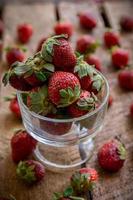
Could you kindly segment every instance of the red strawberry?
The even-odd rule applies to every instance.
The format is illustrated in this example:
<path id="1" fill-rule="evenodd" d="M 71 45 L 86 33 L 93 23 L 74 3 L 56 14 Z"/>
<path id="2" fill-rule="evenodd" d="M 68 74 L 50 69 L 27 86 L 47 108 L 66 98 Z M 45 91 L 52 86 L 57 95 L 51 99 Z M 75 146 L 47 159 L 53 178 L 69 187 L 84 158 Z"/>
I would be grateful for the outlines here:
<path id="1" fill-rule="evenodd" d="M 108 142 L 103 145 L 100 149 L 98 153 L 98 161 L 100 166 L 104 169 L 111 172 L 117 172 L 123 165 L 126 158 L 126 151 L 124 145 L 119 142 L 115 140 L 112 140 Z"/>
<path id="2" fill-rule="evenodd" d="M 100 45 L 98 43 L 92 36 L 88 35 L 83 35 L 82 37 L 81 35 L 77 41 L 76 47 L 76 51 L 77 51 L 83 54 L 88 53 L 90 53 L 95 52 L 96 48 Z"/>
<path id="3" fill-rule="evenodd" d="M 30 40 L 33 33 L 33 28 L 31 24 L 25 24 L 27 23 L 23 24 L 22 24 L 17 27 L 18 40 L 23 43 L 26 43 L 30 41 L 28 40 Z"/>
<path id="4" fill-rule="evenodd" d="M 0 39 L 2 37 L 4 30 L 4 24 L 2 20 L 0 20 Z"/>
<path id="5" fill-rule="evenodd" d="M 95 28 L 97 24 L 97 20 L 96 19 L 92 14 L 87 11 L 85 12 L 83 12 L 79 14 L 79 17 L 81 26 L 87 29 L 91 30 Z"/>
<path id="6" fill-rule="evenodd" d="M 41 50 L 42 46 L 47 39 L 47 37 L 42 37 L 44 38 L 41 38 L 38 44 L 36 52 L 42 51 Z"/>
<path id="7" fill-rule="evenodd" d="M 11 141 L 12 154 L 12 158 L 15 163 L 17 163 L 22 160 L 24 160 L 32 153 L 36 146 L 37 142 L 34 138 L 33 138 L 24 130 L 18 130 L 12 138 Z"/>
<path id="8" fill-rule="evenodd" d="M 81 168 L 81 169 L 77 171 L 72 175 L 71 180 L 71 185 L 76 195 L 80 195 L 86 193 L 89 189 L 89 191 L 92 190 L 95 184 L 98 179 L 98 174 L 96 170 L 91 168 Z"/>
<path id="9" fill-rule="evenodd" d="M 133 70 L 131 69 L 132 70 L 128 69 L 124 69 L 126 70 L 121 71 L 118 76 L 118 80 L 120 87 L 126 90 L 133 90 Z"/>
<path id="10" fill-rule="evenodd" d="M 112 62 L 115 67 L 119 69 L 121 69 L 127 66 L 129 61 L 129 51 L 121 48 L 119 48 L 115 49 L 112 53 Z"/>
<path id="11" fill-rule="evenodd" d="M 80 94 L 80 85 L 79 81 L 76 76 L 69 72 L 63 72 L 59 71 L 54 73 L 53 74 L 49 82 L 48 89 L 48 91 L 49 97 L 52 102 L 53 103 L 59 107 L 65 107 L 71 104 L 77 100 L 79 98 Z"/>
<path id="12" fill-rule="evenodd" d="M 42 51 L 42 55 L 47 62 L 52 62 L 56 67 L 62 69 L 60 70 L 72 71 L 76 63 L 76 57 L 73 50 L 67 40 L 66 40 L 64 35 L 56 35 L 58 36 L 54 36 L 46 40 L 46 41 L 43 46 Z"/>
<path id="13" fill-rule="evenodd" d="M 97 98 L 93 93 L 91 94 L 90 92 L 86 91 L 82 91 L 82 92 L 79 99 L 71 105 L 68 107 L 68 111 L 71 117 L 79 117 L 86 114 L 87 113 L 95 109 L 96 106 Z"/>
<path id="14" fill-rule="evenodd" d="M 97 70 L 102 71 L 101 69 L 102 67 L 101 66 L 101 62 L 99 58 L 95 55 L 91 54 L 89 56 L 89 53 L 86 57 L 85 55 L 85 61 L 90 65 L 94 65 L 94 66 Z"/>
<path id="15" fill-rule="evenodd" d="M 26 183 L 26 184 L 31 185 L 32 185 L 39 182 L 44 178 L 45 174 L 45 169 L 43 165 L 39 162 L 34 160 L 28 160 L 26 161 L 20 161 L 17 167 L 16 174 L 17 172 L 18 177 Z"/>
<path id="16" fill-rule="evenodd" d="M 120 25 L 123 30 L 128 31 L 132 31 L 133 29 L 133 17 L 131 16 L 122 16 L 120 20 Z"/>
<path id="17" fill-rule="evenodd" d="M 71 36 L 73 33 L 73 24 L 72 26 L 71 22 L 66 22 L 68 21 L 64 22 L 59 22 L 55 25 L 54 30 L 56 35 L 65 34 L 69 35 L 68 36 L 68 37 L 72 37 Z"/>
<path id="18" fill-rule="evenodd" d="M 75 75 L 79 78 L 81 86 L 82 89 L 85 90 L 89 90 L 87 91 L 92 92 L 96 93 L 100 91 L 101 90 L 104 83 L 103 79 L 100 74 L 98 74 L 94 68 L 83 60 L 83 56 L 80 56 L 78 59 L 77 64 L 74 69 L 74 71 Z"/>
<path id="19" fill-rule="evenodd" d="M 9 107 L 11 111 L 17 118 L 21 118 L 21 114 L 20 109 L 16 95 L 12 98 L 8 97 L 5 97 L 6 102 L 7 101 L 10 101 Z"/>
<path id="20" fill-rule="evenodd" d="M 109 96 L 108 102 L 108 106 L 109 108 L 112 104 L 113 102 L 113 98 L 110 94 Z"/>
<path id="21" fill-rule="evenodd" d="M 131 104 L 130 107 L 130 114 L 133 119 L 133 104 Z"/>
<path id="22" fill-rule="evenodd" d="M 7 51 L 6 56 L 6 60 L 9 65 L 11 65 L 15 62 L 18 61 L 22 62 L 25 58 L 25 54 L 24 53 L 20 48 L 16 47 L 9 47 L 5 50 Z"/>
<path id="23" fill-rule="evenodd" d="M 106 46 L 106 47 L 111 48 L 113 46 L 117 46 L 118 45 L 119 47 L 120 43 L 120 39 L 118 33 L 111 31 L 106 31 L 104 34 L 104 42 Z"/>

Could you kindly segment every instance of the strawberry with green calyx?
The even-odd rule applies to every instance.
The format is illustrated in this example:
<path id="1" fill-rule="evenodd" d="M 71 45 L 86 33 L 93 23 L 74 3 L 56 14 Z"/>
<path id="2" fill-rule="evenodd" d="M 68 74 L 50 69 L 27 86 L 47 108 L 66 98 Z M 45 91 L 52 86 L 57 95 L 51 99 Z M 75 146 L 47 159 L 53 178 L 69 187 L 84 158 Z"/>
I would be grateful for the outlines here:
<path id="1" fill-rule="evenodd" d="M 98 99 L 97 98 L 94 94 L 84 90 L 85 91 L 82 91 L 80 96 L 78 100 L 74 103 L 68 107 L 68 113 L 69 113 L 71 117 L 79 117 L 86 114 L 87 113 L 94 110 L 96 107 Z"/>
<path id="2" fill-rule="evenodd" d="M 33 160 L 28 160 L 26 161 L 20 161 L 17 167 L 16 174 L 17 172 L 17 176 L 27 184 L 29 185 L 33 185 L 35 183 L 39 182 L 44 178 L 45 174 L 45 169 L 43 165 L 37 161 Z"/>
<path id="3" fill-rule="evenodd" d="M 80 81 L 81 87 L 83 90 L 87 90 L 91 92 L 97 93 L 101 90 L 104 83 L 104 81 L 100 74 L 98 74 L 96 70 L 95 70 L 93 66 L 89 65 L 88 63 L 83 60 L 83 56 L 80 56 L 78 59 L 77 64 L 74 69 L 74 73 L 76 74 Z"/>
<path id="4" fill-rule="evenodd" d="M 81 169 L 77 171 L 72 175 L 71 180 L 71 185 L 73 189 L 74 193 L 74 194 L 79 195 L 85 194 L 86 192 L 91 191 L 92 191 L 94 187 L 96 182 L 98 179 L 98 174 L 96 170 L 91 168 L 81 168 Z"/>
<path id="5" fill-rule="evenodd" d="M 43 114 L 41 115 L 45 116 L 50 113 L 56 113 L 56 109 L 54 105 L 49 101 L 48 94 L 48 89 L 46 85 L 44 85 L 44 86 L 36 88 L 30 91 L 27 95 L 27 105 L 30 110 L 38 114 Z"/>
<path id="6" fill-rule="evenodd" d="M 58 71 L 54 73 L 50 79 L 48 86 L 48 91 L 49 97 L 52 103 L 56 105 L 58 107 L 64 107 L 68 106 L 73 103 L 79 98 L 80 94 L 80 89 L 81 87 L 78 78 L 73 74 L 69 72 L 66 72 Z"/>
<path id="7" fill-rule="evenodd" d="M 54 193 L 54 195 L 52 199 L 53 200 L 84 200 L 84 198 L 80 197 L 74 196 L 74 192 L 72 187 L 70 185 L 68 188 L 67 187 L 63 193 L 56 193 L 58 192 Z"/>
<path id="8" fill-rule="evenodd" d="M 57 35 L 52 37 L 51 37 L 47 39 L 42 47 L 42 48 L 41 52 L 43 57 L 45 61 L 52 63 L 59 69 L 63 70 L 64 71 L 72 71 L 74 66 L 75 66 L 76 62 L 76 57 L 73 50 L 70 45 L 68 41 L 65 39 L 67 38 L 66 35 Z"/>
<path id="9" fill-rule="evenodd" d="M 100 166 L 104 169 L 110 172 L 116 172 L 121 169 L 123 165 L 126 158 L 126 150 L 124 146 L 120 141 L 116 140 L 112 140 L 108 142 L 103 145 L 100 149 L 98 153 L 98 161 Z"/>

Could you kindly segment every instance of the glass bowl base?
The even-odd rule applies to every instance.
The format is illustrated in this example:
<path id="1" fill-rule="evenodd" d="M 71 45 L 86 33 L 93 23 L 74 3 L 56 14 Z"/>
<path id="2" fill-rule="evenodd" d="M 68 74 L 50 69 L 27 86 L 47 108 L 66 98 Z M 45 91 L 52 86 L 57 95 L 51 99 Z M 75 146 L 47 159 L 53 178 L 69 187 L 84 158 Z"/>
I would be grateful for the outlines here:
<path id="1" fill-rule="evenodd" d="M 38 145 L 34 152 L 34 154 L 35 158 L 43 164 L 44 164 L 47 169 L 56 172 L 63 172 L 67 170 L 73 170 L 76 168 L 80 168 L 81 166 L 82 165 L 87 162 L 87 160 L 91 157 L 94 150 L 95 145 L 94 144 L 94 139 L 96 138 L 89 138 L 89 139 L 85 141 L 75 145 L 60 147 L 55 147 L 47 145 L 40 143 L 38 143 Z"/>

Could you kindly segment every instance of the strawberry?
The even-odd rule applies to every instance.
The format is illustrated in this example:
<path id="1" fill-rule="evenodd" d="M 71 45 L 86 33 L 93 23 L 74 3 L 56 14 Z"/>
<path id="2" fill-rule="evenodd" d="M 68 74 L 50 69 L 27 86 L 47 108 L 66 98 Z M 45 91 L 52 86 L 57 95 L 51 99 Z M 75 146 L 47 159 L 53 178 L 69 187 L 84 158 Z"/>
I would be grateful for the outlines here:
<path id="1" fill-rule="evenodd" d="M 44 59 L 48 62 L 52 62 L 56 67 L 62 70 L 71 71 L 72 71 L 76 63 L 76 57 L 73 50 L 70 45 L 66 39 L 65 35 L 57 35 L 52 37 L 48 39 L 47 39 L 42 48 L 42 55 Z"/>
<path id="2" fill-rule="evenodd" d="M 65 34 L 67 34 L 69 38 L 72 36 L 73 32 L 73 24 L 72 26 L 71 22 L 70 22 L 64 21 L 66 22 L 59 22 L 55 25 L 54 30 L 56 35 Z"/>
<path id="3" fill-rule="evenodd" d="M 73 174 L 71 178 L 71 185 L 76 195 L 81 195 L 85 193 L 89 190 L 90 191 L 92 190 L 95 184 L 98 179 L 98 174 L 96 170 L 92 168 L 82 168 L 80 169 Z"/>
<path id="4" fill-rule="evenodd" d="M 133 104 L 131 104 L 130 107 L 130 114 L 133 119 Z"/>
<path id="5" fill-rule="evenodd" d="M 76 47 L 76 51 L 77 51 L 82 54 L 91 53 L 95 52 L 96 48 L 100 45 L 98 43 L 92 36 L 88 35 L 83 35 L 82 37 L 81 35 L 77 41 Z"/>
<path id="6" fill-rule="evenodd" d="M 21 49 L 17 47 L 7 47 L 6 50 L 6 60 L 9 66 L 11 66 L 14 62 L 19 61 L 20 62 L 24 61 L 25 57 L 24 51 Z"/>
<path id="7" fill-rule="evenodd" d="M 97 25 L 97 21 L 95 17 L 90 13 L 87 11 L 80 13 L 79 16 L 80 23 L 83 28 L 91 30 L 95 28 Z"/>
<path id="8" fill-rule="evenodd" d="M 79 78 L 81 86 L 82 89 L 85 90 L 89 90 L 87 91 L 97 93 L 101 90 L 104 83 L 103 79 L 100 74 L 98 74 L 94 68 L 83 60 L 83 56 L 80 56 L 78 59 L 77 64 L 74 69 L 74 71 L 75 75 Z"/>
<path id="9" fill-rule="evenodd" d="M 49 97 L 52 103 L 59 107 L 64 107 L 68 106 L 74 102 L 79 98 L 80 94 L 80 85 L 79 81 L 76 76 L 69 72 L 66 72 L 58 71 L 54 73 L 50 79 L 48 86 L 48 91 Z"/>
<path id="10" fill-rule="evenodd" d="M 17 31 L 18 39 L 21 43 L 25 43 L 29 42 L 29 39 L 30 41 L 32 34 L 33 36 L 33 28 L 31 24 L 29 24 L 23 23 L 25 24 L 21 24 L 17 27 Z"/>
<path id="11" fill-rule="evenodd" d="M 90 65 L 94 65 L 94 66 L 97 70 L 102 71 L 101 69 L 102 67 L 101 68 L 102 65 L 100 60 L 97 56 L 92 54 L 89 54 L 85 56 L 85 61 Z"/>
<path id="12" fill-rule="evenodd" d="M 104 169 L 111 172 L 117 172 L 123 165 L 126 158 L 126 151 L 124 145 L 119 142 L 115 140 L 112 140 L 108 142 L 103 145 L 100 149 L 98 153 L 98 161 L 100 166 Z"/>
<path id="13" fill-rule="evenodd" d="M 45 169 L 43 165 L 39 162 L 34 160 L 29 160 L 25 161 L 20 161 L 17 167 L 16 174 L 17 172 L 17 176 L 27 184 L 30 185 L 32 185 L 39 182 L 44 178 L 45 174 Z"/>
<path id="14" fill-rule="evenodd" d="M 48 89 L 46 85 L 43 85 L 45 86 L 35 88 L 30 91 L 27 95 L 27 105 L 30 110 L 38 114 L 40 114 L 44 116 L 48 115 L 50 113 L 56 113 L 56 109 L 54 105 L 49 101 L 48 94 Z"/>
<path id="15" fill-rule="evenodd" d="M 129 31 L 129 32 L 133 30 L 133 17 L 131 16 L 122 16 L 120 20 L 120 25 L 123 30 L 128 31 Z"/>
<path id="16" fill-rule="evenodd" d="M 44 37 L 40 39 L 38 44 L 37 47 L 36 52 L 42 51 L 41 50 L 42 46 L 47 39 L 47 37 Z"/>
<path id="17" fill-rule="evenodd" d="M 126 69 L 122 71 L 121 71 L 118 76 L 118 80 L 120 87 L 126 90 L 133 90 L 133 70 L 131 69 Z"/>
<path id="18" fill-rule="evenodd" d="M 11 111 L 17 118 L 21 118 L 21 114 L 20 109 L 16 95 L 12 98 L 8 97 L 5 97 L 6 102 L 7 101 L 10 101 L 9 107 Z"/>
<path id="19" fill-rule="evenodd" d="M 2 20 L 0 20 L 0 39 L 2 37 L 4 30 L 4 24 Z"/>
<path id="20" fill-rule="evenodd" d="M 110 48 L 114 46 L 119 46 L 120 44 L 120 39 L 118 33 L 111 31 L 107 31 L 104 33 L 104 37 L 103 40 L 104 38 L 104 43 L 107 48 Z"/>
<path id="21" fill-rule="evenodd" d="M 71 117 L 79 117 L 86 114 L 87 113 L 95 109 L 97 100 L 97 98 L 92 92 L 92 94 L 89 92 L 84 90 L 84 92 L 83 90 L 78 100 L 72 104 L 68 107 L 68 111 Z"/>
<path id="22" fill-rule="evenodd" d="M 11 139 L 11 144 L 12 154 L 12 158 L 15 163 L 18 163 L 20 160 L 24 160 L 32 153 L 36 146 L 37 142 L 34 138 L 33 138 L 24 130 L 18 130 L 15 134 Z"/>
<path id="23" fill-rule="evenodd" d="M 108 107 L 110 107 L 111 106 L 113 102 L 113 98 L 112 95 L 109 95 L 108 103 Z"/>
<path id="24" fill-rule="evenodd" d="M 112 62 L 115 67 L 119 69 L 121 69 L 127 66 L 129 61 L 129 51 L 121 48 L 116 48 L 118 49 L 114 49 L 112 53 Z"/>

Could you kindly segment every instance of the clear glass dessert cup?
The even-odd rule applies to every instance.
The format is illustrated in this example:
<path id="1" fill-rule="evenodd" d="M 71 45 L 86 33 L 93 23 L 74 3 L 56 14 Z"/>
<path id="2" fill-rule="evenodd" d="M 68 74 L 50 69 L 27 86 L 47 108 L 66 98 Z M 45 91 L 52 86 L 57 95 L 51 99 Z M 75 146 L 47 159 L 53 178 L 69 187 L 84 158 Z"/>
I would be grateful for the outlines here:
<path id="1" fill-rule="evenodd" d="M 29 108 L 25 105 L 23 101 L 22 94 L 19 90 L 17 93 L 18 101 L 20 106 L 22 117 L 23 123 L 28 133 L 39 142 L 34 152 L 35 157 L 45 165 L 49 169 L 55 171 L 60 171 L 74 168 L 79 167 L 84 163 L 92 156 L 95 146 L 95 138 L 99 130 L 101 130 L 105 116 L 107 108 L 108 103 L 109 89 L 108 83 L 105 77 L 100 73 L 103 78 L 105 83 L 98 97 L 100 103 L 98 107 L 94 111 L 90 112 L 83 116 L 77 118 L 65 119 L 54 119 L 42 116 L 35 113 L 29 110 Z"/>

